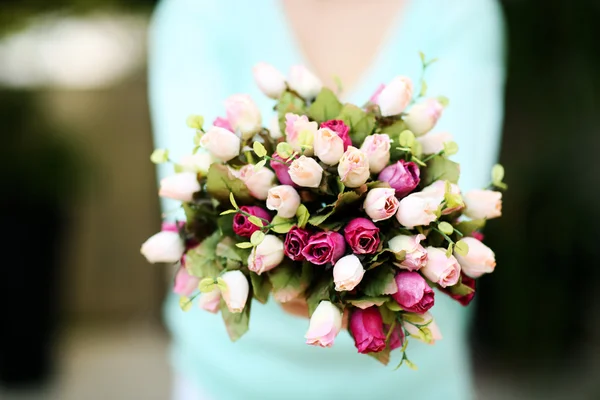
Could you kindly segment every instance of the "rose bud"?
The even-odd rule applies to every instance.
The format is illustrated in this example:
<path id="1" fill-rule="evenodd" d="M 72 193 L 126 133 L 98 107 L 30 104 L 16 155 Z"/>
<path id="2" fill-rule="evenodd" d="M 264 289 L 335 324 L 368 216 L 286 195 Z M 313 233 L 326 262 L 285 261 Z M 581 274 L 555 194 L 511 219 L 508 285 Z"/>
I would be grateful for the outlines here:
<path id="1" fill-rule="evenodd" d="M 218 159 L 224 162 L 230 161 L 232 159 L 240 155 L 241 139 L 232 132 L 223 128 L 213 126 L 204 134 L 200 140 L 200 145 L 208 150 L 214 158 Z"/>
<path id="2" fill-rule="evenodd" d="M 369 191 L 363 204 L 364 209 L 366 214 L 375 222 L 388 219 L 395 215 L 399 206 L 399 202 L 395 195 L 395 190 L 390 188 L 374 188 Z"/>
<path id="3" fill-rule="evenodd" d="M 422 150 L 422 154 L 427 155 L 436 154 L 444 150 L 444 143 L 453 142 L 453 137 L 450 133 L 446 132 L 442 132 L 440 133 L 430 133 L 421 137 L 417 137 L 417 141 L 421 144 Z"/>
<path id="4" fill-rule="evenodd" d="M 214 120 L 213 125 L 215 127 L 219 127 L 227 130 L 231 132 L 235 131 L 234 130 L 227 118 L 219 117 L 218 117 Z"/>
<path id="5" fill-rule="evenodd" d="M 304 115 L 300 116 L 292 113 L 288 113 L 285 115 L 286 121 L 285 131 L 286 135 L 286 140 L 292 147 L 294 151 L 298 152 L 302 155 L 313 156 L 313 151 L 314 137 L 318 129 L 318 123 L 309 121 L 307 116 Z"/>
<path id="6" fill-rule="evenodd" d="M 472 278 L 478 278 L 484 274 L 493 272 L 496 265 L 495 254 L 490 248 L 476 239 L 471 237 L 466 237 L 461 240 L 468 245 L 468 252 L 466 256 L 463 256 L 455 253 L 456 258 L 461 266 L 463 273 Z"/>
<path id="7" fill-rule="evenodd" d="M 349 127 L 341 120 L 330 120 L 325 122 L 321 123 L 320 127 L 329 129 L 336 133 L 343 140 L 344 144 L 344 151 L 346 151 L 348 147 L 352 145 L 352 141 L 349 135 Z"/>
<path id="8" fill-rule="evenodd" d="M 178 164 L 180 167 L 182 172 L 186 172 L 199 173 L 206 176 L 210 167 L 214 160 L 212 158 L 211 153 L 200 151 L 195 154 L 185 156 L 181 158 Z"/>
<path id="9" fill-rule="evenodd" d="M 461 267 L 457 260 L 454 256 L 447 257 L 445 249 L 436 248 L 431 246 L 426 248 L 428 255 L 427 264 L 419 271 L 428 279 L 444 288 L 455 285 L 459 280 L 461 272 Z"/>
<path id="10" fill-rule="evenodd" d="M 277 140 L 283 137 L 283 135 L 281 131 L 279 123 L 279 119 L 277 115 L 274 115 L 271 119 L 269 123 L 269 134 L 272 139 Z"/>
<path id="11" fill-rule="evenodd" d="M 338 308 L 329 301 L 321 301 L 313 313 L 310 319 L 309 328 L 305 335 L 306 343 L 310 345 L 314 345 L 322 347 L 331 347 L 342 326 L 342 314 Z"/>
<path id="12" fill-rule="evenodd" d="M 162 179 L 160 182 L 159 196 L 184 202 L 188 202 L 192 201 L 194 193 L 199 191 L 201 188 L 197 178 L 197 174 L 190 172 L 180 172 Z"/>
<path id="13" fill-rule="evenodd" d="M 462 284 L 472 289 L 472 292 L 465 295 L 452 294 L 450 288 L 442 288 L 441 291 L 448 295 L 455 300 L 457 300 L 461 305 L 466 306 L 471 302 L 475 295 L 476 285 L 476 280 L 465 275 L 463 270 L 463 273 L 461 279 Z"/>
<path id="14" fill-rule="evenodd" d="M 378 102 L 379 96 L 383 90 L 386 86 L 384 83 L 380 84 L 370 97 L 369 102 L 373 104 L 377 104 Z"/>
<path id="15" fill-rule="evenodd" d="M 278 99 L 285 90 L 286 88 L 285 77 L 281 72 L 271 65 L 263 62 L 260 62 L 253 67 L 253 74 L 255 82 L 261 91 L 267 96 L 273 99 Z"/>
<path id="16" fill-rule="evenodd" d="M 359 187 L 367 182 L 370 176 L 369 166 L 369 162 L 366 154 L 360 150 L 350 145 L 339 161 L 338 169 L 338 173 L 343 184 L 348 187 L 353 188 Z"/>
<path id="17" fill-rule="evenodd" d="M 352 291 L 360 282 L 364 275 L 365 271 L 360 261 L 356 255 L 352 254 L 340 258 L 335 264 L 333 270 L 333 277 L 335 284 L 335 291 Z"/>
<path id="18" fill-rule="evenodd" d="M 259 245 L 253 248 L 248 259 L 248 268 L 259 275 L 276 267 L 283 261 L 284 255 L 284 244 L 277 236 L 268 234 Z"/>
<path id="19" fill-rule="evenodd" d="M 387 85 L 382 90 L 378 97 L 377 102 L 379 106 L 382 116 L 386 117 L 401 114 L 408 105 L 412 98 L 413 88 L 412 82 L 409 77 L 401 76 L 397 76 Z"/>
<path id="20" fill-rule="evenodd" d="M 404 197 L 414 190 L 418 185 L 420 181 L 420 168 L 413 162 L 408 162 L 401 160 L 383 169 L 379 175 L 377 180 L 389 183 L 391 187 L 395 189 L 397 198 L 401 198 Z"/>
<path id="21" fill-rule="evenodd" d="M 395 276 L 395 280 L 398 288 L 398 291 L 394 294 L 392 296 L 401 307 L 406 311 L 422 314 L 431 308 L 434 304 L 434 292 L 423 277 L 418 272 L 402 271 Z"/>
<path id="22" fill-rule="evenodd" d="M 297 261 L 304 261 L 305 257 L 302 255 L 302 251 L 308 242 L 310 236 L 309 232 L 296 226 L 294 226 L 286 235 L 284 246 L 284 252 L 286 256 L 292 260 Z"/>
<path id="23" fill-rule="evenodd" d="M 221 277 L 225 282 L 226 286 L 226 289 L 222 291 L 223 298 L 228 308 L 231 313 L 241 313 L 243 310 L 247 301 L 249 292 L 249 285 L 248 280 L 240 270 L 232 270 L 224 273 Z"/>
<path id="24" fill-rule="evenodd" d="M 251 139 L 256 133 L 262 129 L 262 119 L 260 111 L 258 107 L 249 95 L 243 94 L 237 94 L 231 96 L 225 100 L 225 105 L 227 118 L 233 129 L 240 132 L 243 139 Z"/>
<path id="25" fill-rule="evenodd" d="M 342 235 L 333 231 L 328 231 L 326 232 L 320 232 L 311 236 L 307 244 L 302 251 L 302 255 L 306 258 L 305 259 L 313 264 L 320 265 L 328 263 L 334 263 L 344 255 L 345 249 L 345 241 Z"/>
<path id="26" fill-rule="evenodd" d="M 344 229 L 344 236 L 353 253 L 358 254 L 374 254 L 378 249 L 380 242 L 379 230 L 371 220 L 364 218 L 356 218 L 349 222 Z"/>
<path id="27" fill-rule="evenodd" d="M 173 289 L 174 293 L 185 296 L 190 296 L 198 287 L 200 279 L 197 277 L 190 275 L 185 267 L 181 267 L 177 272 Z"/>
<path id="28" fill-rule="evenodd" d="M 200 308 L 204 310 L 208 311 L 212 313 L 218 313 L 220 306 L 221 294 L 220 289 L 216 288 L 210 292 L 200 294 L 198 303 Z"/>
<path id="29" fill-rule="evenodd" d="M 386 335 L 383 329 L 383 323 L 381 315 L 377 307 L 370 307 L 364 310 L 360 309 L 355 309 L 351 314 L 349 327 L 355 342 L 355 345 L 359 353 L 365 354 L 373 352 L 379 352 L 385 349 L 386 345 Z"/>
<path id="30" fill-rule="evenodd" d="M 301 65 L 291 66 L 289 74 L 288 84 L 290 88 L 296 92 L 305 99 L 314 99 L 321 90 L 323 85 L 319 78 L 312 73 L 305 67 Z"/>
<path id="31" fill-rule="evenodd" d="M 409 195 L 400 201 L 396 217 L 402 226 L 411 229 L 416 226 L 426 226 L 437 219 L 436 213 L 440 204 L 437 199 L 421 192 L 417 192 Z"/>
<path id="32" fill-rule="evenodd" d="M 288 171 L 290 177 L 295 184 L 302 187 L 318 188 L 321 182 L 323 173 L 323 168 L 312 158 L 304 156 L 301 156 L 294 160 L 291 164 Z"/>
<path id="33" fill-rule="evenodd" d="M 446 188 L 446 181 L 439 180 L 434 182 L 430 185 L 424 188 L 421 192 L 425 195 L 435 199 L 435 203 L 440 204 L 445 200 Z M 450 183 L 450 193 L 454 196 L 455 200 L 455 204 L 452 206 L 446 203 L 442 212 L 442 215 L 447 215 L 453 212 L 458 211 L 464 208 L 464 202 L 463 202 L 460 189 L 458 185 Z"/>
<path id="34" fill-rule="evenodd" d="M 398 235 L 388 241 L 388 246 L 393 252 L 397 254 L 403 251 L 406 253 L 403 261 L 394 263 L 399 267 L 410 271 L 415 271 L 420 269 L 426 264 L 427 258 L 427 253 L 424 247 L 419 243 L 426 238 L 422 233 L 417 235 Z"/>
<path id="35" fill-rule="evenodd" d="M 502 216 L 501 215 L 502 207 L 502 193 L 500 192 L 488 190 L 476 190 L 478 189 L 467 192 L 464 196 L 464 201 L 466 205 L 466 208 L 464 212 L 469 218 L 476 219 L 490 219 Z"/>
<path id="36" fill-rule="evenodd" d="M 428 344 L 433 344 L 437 341 L 442 339 L 442 335 L 432 315 L 428 311 L 421 316 L 423 320 L 418 323 L 418 325 L 427 325 L 420 328 L 411 323 L 404 319 L 402 323 L 403 326 L 409 334 L 411 336 L 415 338 Z"/>
<path id="37" fill-rule="evenodd" d="M 389 344 L 390 350 L 394 350 L 403 346 L 405 338 L 404 330 L 402 326 L 400 325 L 396 325 L 390 337 Z M 385 328 L 385 332 L 388 332 L 389 328 L 389 326 L 384 326 Z"/>
<path id="38" fill-rule="evenodd" d="M 344 142 L 335 132 L 327 128 L 321 128 L 315 133 L 314 148 L 314 154 L 324 163 L 328 165 L 334 165 L 338 163 L 344 153 Z"/>
<path id="39" fill-rule="evenodd" d="M 429 98 L 422 102 L 411 107 L 407 115 L 403 119 L 407 126 L 407 128 L 417 136 L 423 135 L 430 131 L 434 127 L 441 116 L 444 109 L 443 105 L 435 98 Z"/>
<path id="40" fill-rule="evenodd" d="M 384 134 L 374 134 L 366 137 L 360 149 L 366 154 L 369 162 L 370 173 L 379 173 L 387 166 L 390 160 L 390 139 L 388 135 Z"/>
<path id="41" fill-rule="evenodd" d="M 241 179 L 249 190 L 251 195 L 257 199 L 262 200 L 267 199 L 268 193 L 273 186 L 273 182 L 275 178 L 275 173 L 266 167 L 262 167 L 257 171 L 254 165 L 248 164 L 241 168 L 238 173 L 239 179 Z"/>
<path id="42" fill-rule="evenodd" d="M 183 255 L 185 250 L 184 242 L 180 236 L 179 233 L 170 231 L 163 231 L 154 235 L 148 239 L 141 245 L 141 254 L 151 263 L 174 263 L 179 261 Z"/>
<path id="43" fill-rule="evenodd" d="M 277 211 L 277 216 L 284 218 L 290 218 L 294 217 L 301 202 L 299 194 L 292 186 L 286 185 L 281 185 L 271 188 L 268 192 L 266 204 L 268 209 Z"/>
<path id="44" fill-rule="evenodd" d="M 233 219 L 233 229 L 234 233 L 240 236 L 245 237 L 251 237 L 254 232 L 260 229 L 259 227 L 249 221 L 247 216 L 237 212 Z M 270 222 L 272 219 L 271 215 L 265 210 L 263 208 L 256 206 L 241 206 L 240 210 L 246 213 L 257 217 Z M 266 224 L 263 220 L 263 224 L 266 225 Z"/>
<path id="45" fill-rule="evenodd" d="M 289 166 L 283 158 L 276 153 L 271 156 L 270 165 L 273 170 L 274 170 L 278 180 L 283 185 L 297 186 L 292 180 L 289 174 Z"/>

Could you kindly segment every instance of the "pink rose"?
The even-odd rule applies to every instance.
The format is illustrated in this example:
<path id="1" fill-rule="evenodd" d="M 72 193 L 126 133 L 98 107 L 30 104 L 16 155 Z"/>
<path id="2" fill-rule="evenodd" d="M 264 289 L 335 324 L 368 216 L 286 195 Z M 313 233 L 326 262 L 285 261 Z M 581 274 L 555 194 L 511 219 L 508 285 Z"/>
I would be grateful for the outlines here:
<path id="1" fill-rule="evenodd" d="M 282 185 L 288 185 L 296 187 L 297 186 L 292 180 L 289 173 L 289 165 L 284 163 L 287 161 L 276 153 L 271 156 L 272 158 L 270 164 L 271 168 L 275 171 L 277 178 Z"/>
<path id="2" fill-rule="evenodd" d="M 315 98 L 322 88 L 322 83 L 318 77 L 316 76 L 305 67 L 301 65 L 295 65 L 290 68 L 288 83 L 290 88 L 298 93 L 302 97 L 305 99 L 311 99 Z"/>
<path id="3" fill-rule="evenodd" d="M 233 132 L 234 130 L 233 128 L 227 119 L 222 117 L 218 117 L 214 120 L 213 125 L 213 126 L 223 128 L 229 131 Z"/>
<path id="4" fill-rule="evenodd" d="M 427 237 L 419 233 L 418 235 L 398 235 L 389 240 L 388 247 L 395 253 L 405 252 L 405 256 L 403 261 L 394 263 L 399 267 L 410 271 L 415 271 L 420 269 L 426 264 L 427 258 L 427 253 L 424 247 L 419 243 Z"/>
<path id="5" fill-rule="evenodd" d="M 234 131 L 240 132 L 243 139 L 251 139 L 262 127 L 262 119 L 260 111 L 258 107 L 249 95 L 245 94 L 235 94 L 225 100 L 225 105 L 227 118 Z"/>
<path id="6" fill-rule="evenodd" d="M 344 142 L 335 132 L 327 128 L 321 128 L 315 133 L 314 148 L 314 154 L 324 163 L 328 165 L 334 165 L 338 163 L 344 153 Z"/>
<path id="7" fill-rule="evenodd" d="M 489 190 L 472 190 L 466 193 L 464 197 L 464 201 L 466 205 L 465 213 L 469 218 L 476 219 L 490 219 L 500 217 L 502 213 L 502 193 L 500 192 Z"/>
<path id="8" fill-rule="evenodd" d="M 391 187 L 395 189 L 397 198 L 403 198 L 415 189 L 418 185 L 420 181 L 420 168 L 413 162 L 408 162 L 401 160 L 383 169 L 379 175 L 377 180 L 389 183 Z"/>
<path id="9" fill-rule="evenodd" d="M 389 344 L 390 350 L 394 350 L 403 346 L 405 338 L 404 330 L 402 326 L 400 325 L 396 325 L 390 337 Z M 385 332 L 389 332 L 389 326 L 385 325 L 387 326 L 384 326 L 385 330 Z"/>
<path id="10" fill-rule="evenodd" d="M 409 77 L 402 76 L 397 76 L 387 85 L 382 90 L 377 98 L 377 102 L 380 108 L 381 114 L 384 117 L 397 115 L 401 114 L 411 101 L 413 92 L 413 84 Z"/>
<path id="11" fill-rule="evenodd" d="M 351 188 L 359 187 L 367 182 L 370 176 L 369 162 L 366 154 L 360 150 L 350 145 L 339 161 L 339 164 L 337 169 L 341 180 L 344 185 Z"/>
<path id="12" fill-rule="evenodd" d="M 311 233 L 306 230 L 294 226 L 286 235 L 284 246 L 284 252 L 286 256 L 292 260 L 297 261 L 304 261 L 306 258 L 302 255 L 302 251 L 308 242 Z"/>
<path id="13" fill-rule="evenodd" d="M 345 254 L 345 241 L 342 235 L 333 231 L 328 231 L 326 232 L 320 232 L 311 236 L 307 244 L 302 251 L 302 254 L 308 262 L 318 265 L 322 265 L 328 263 L 334 263 Z"/>
<path id="14" fill-rule="evenodd" d="M 420 270 L 426 278 L 444 288 L 455 285 L 459 280 L 461 272 L 461 266 L 454 256 L 447 257 L 445 249 L 436 248 L 431 246 L 427 248 L 428 257 L 426 265 Z"/>
<path id="15" fill-rule="evenodd" d="M 379 85 L 375 91 L 374 91 L 369 100 L 370 103 L 377 104 L 378 102 L 379 96 L 383 90 L 386 86 L 386 85 L 382 83 L 382 84 Z"/>
<path id="16" fill-rule="evenodd" d="M 369 161 L 370 173 L 379 173 L 387 166 L 390 160 L 390 154 L 391 142 L 389 136 L 386 134 L 374 134 L 366 137 L 360 149 L 366 154 Z"/>
<path id="17" fill-rule="evenodd" d="M 442 335 L 432 315 L 428 312 L 421 315 L 421 319 L 418 323 L 419 327 L 412 323 L 404 319 L 402 325 L 404 327 L 410 336 L 415 338 L 428 344 L 433 344 L 437 341 L 442 339 Z"/>
<path id="18" fill-rule="evenodd" d="M 333 131 L 343 140 L 344 146 L 344 152 L 346 149 L 353 144 L 349 135 L 349 127 L 341 120 L 328 120 L 330 121 L 323 122 L 320 127 L 329 129 Z"/>
<path id="19" fill-rule="evenodd" d="M 335 264 L 333 270 L 333 277 L 336 291 L 351 291 L 360 283 L 364 275 L 365 271 L 359 258 L 355 254 L 350 254 L 339 259 Z"/>
<path id="20" fill-rule="evenodd" d="M 364 209 L 366 214 L 375 222 L 388 219 L 395 215 L 398 209 L 399 205 L 398 199 L 395 196 L 395 190 L 390 188 L 374 188 L 369 191 L 363 204 Z"/>
<path id="21" fill-rule="evenodd" d="M 271 65 L 263 62 L 260 62 L 253 67 L 253 75 L 256 83 L 261 91 L 267 96 L 273 99 L 278 99 L 285 90 L 286 86 L 285 77 L 281 72 Z"/>
<path id="22" fill-rule="evenodd" d="M 472 278 L 478 278 L 484 274 L 493 272 L 496 265 L 495 254 L 489 247 L 472 237 L 466 237 L 461 240 L 468 245 L 468 253 L 464 256 L 457 254 L 455 254 L 464 274 Z"/>
<path id="23" fill-rule="evenodd" d="M 173 292 L 180 295 L 189 297 L 193 292 L 197 290 L 200 279 L 197 277 L 190 275 L 185 267 L 181 267 L 178 271 L 175 278 L 175 284 L 174 282 Z"/>
<path id="24" fill-rule="evenodd" d="M 272 188 L 269 190 L 266 203 L 268 209 L 277 211 L 277 215 L 282 218 L 293 218 L 296 214 L 296 212 L 301 203 L 301 199 L 297 191 L 291 185 L 281 185 Z"/>
<path id="25" fill-rule="evenodd" d="M 220 289 L 216 288 L 210 292 L 200 294 L 198 303 L 200 308 L 206 311 L 208 311 L 214 314 L 218 312 L 220 308 L 221 294 Z"/>
<path id="26" fill-rule="evenodd" d="M 398 288 L 398 291 L 394 294 L 392 296 L 401 307 L 406 311 L 421 314 L 433 307 L 434 303 L 434 292 L 429 286 L 424 278 L 418 272 L 405 271 L 401 271 L 394 277 Z"/>
<path id="27" fill-rule="evenodd" d="M 303 155 L 312 156 L 313 154 L 313 150 L 314 136 L 318 129 L 318 123 L 309 121 L 308 117 L 304 115 L 300 116 L 292 113 L 288 113 L 285 115 L 286 121 L 286 125 L 285 129 L 286 137 L 286 141 L 292 146 L 293 150 L 298 152 Z"/>
<path id="28" fill-rule="evenodd" d="M 240 213 L 239 213 L 234 216 L 233 223 L 233 231 L 238 235 L 244 237 L 251 237 L 254 232 L 260 229 L 259 227 L 251 223 L 248 219 L 248 217 Z M 264 219 L 270 222 L 272 219 L 271 215 L 265 210 L 263 208 L 256 206 L 241 206 L 240 210 L 244 212 L 255 216 L 259 218 Z"/>
<path id="29" fill-rule="evenodd" d="M 310 319 L 309 328 L 305 335 L 306 343 L 310 345 L 314 345 L 322 347 L 331 347 L 342 326 L 342 314 L 338 308 L 329 301 L 321 301 L 313 313 Z"/>
<path id="30" fill-rule="evenodd" d="M 453 142 L 453 137 L 450 133 L 446 132 L 442 132 L 440 133 L 430 133 L 421 137 L 417 137 L 417 141 L 421 144 L 422 149 L 422 153 L 426 155 L 432 154 L 436 154 L 444 150 L 444 143 Z"/>
<path id="31" fill-rule="evenodd" d="M 275 173 L 269 169 L 265 167 L 256 170 L 254 165 L 249 164 L 242 167 L 238 172 L 238 176 L 244 183 L 252 196 L 259 200 L 263 200 L 267 199 L 269 190 L 274 186 L 273 182 L 275 178 Z"/>
<path id="32" fill-rule="evenodd" d="M 358 254 L 372 254 L 377 252 L 380 243 L 379 230 L 372 221 L 365 218 L 356 218 L 348 223 L 344 230 L 344 236 L 353 253 Z"/>
<path id="33" fill-rule="evenodd" d="M 407 116 L 403 118 L 409 130 L 417 136 L 423 135 L 428 132 L 434 127 L 441 116 L 444 109 L 444 107 L 436 98 L 429 98 L 422 102 L 413 106 L 409 111 Z"/>
<path id="34" fill-rule="evenodd" d="M 373 352 L 379 352 L 385 349 L 386 345 L 386 335 L 383 329 L 383 323 L 381 315 L 377 307 L 370 307 L 364 310 L 360 309 L 355 309 L 351 315 L 349 327 L 355 342 L 355 345 L 359 353 L 365 354 Z"/>
<path id="35" fill-rule="evenodd" d="M 461 305 L 466 306 L 472 301 L 475 295 L 476 285 L 476 280 L 467 276 L 463 273 L 461 278 L 462 284 L 474 290 L 470 293 L 465 295 L 460 295 L 452 294 L 448 288 L 441 288 L 440 290 L 455 300 L 457 300 Z"/>
<path id="36" fill-rule="evenodd" d="M 303 155 L 293 161 L 290 166 L 288 172 L 293 182 L 298 186 L 316 188 L 320 185 L 323 173 L 323 169 L 315 159 Z"/>
<path id="37" fill-rule="evenodd" d="M 409 195 L 401 200 L 396 215 L 397 220 L 401 225 L 410 229 L 416 226 L 426 226 L 437 219 L 436 213 L 440 204 L 438 198 L 428 196 L 426 193 L 418 192 Z"/>

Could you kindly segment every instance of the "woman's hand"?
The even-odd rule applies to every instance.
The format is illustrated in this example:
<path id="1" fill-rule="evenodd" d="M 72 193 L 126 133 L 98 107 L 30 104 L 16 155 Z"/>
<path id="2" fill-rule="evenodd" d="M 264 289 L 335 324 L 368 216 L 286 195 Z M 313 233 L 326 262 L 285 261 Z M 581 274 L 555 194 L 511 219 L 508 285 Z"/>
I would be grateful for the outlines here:
<path id="1" fill-rule="evenodd" d="M 308 305 L 305 300 L 300 298 L 297 298 L 290 301 L 284 303 L 280 303 L 281 307 L 288 313 L 292 315 L 304 318 L 309 318 Z M 342 328 L 346 329 L 348 326 L 349 313 L 346 309 L 343 314 L 342 323 Z"/>

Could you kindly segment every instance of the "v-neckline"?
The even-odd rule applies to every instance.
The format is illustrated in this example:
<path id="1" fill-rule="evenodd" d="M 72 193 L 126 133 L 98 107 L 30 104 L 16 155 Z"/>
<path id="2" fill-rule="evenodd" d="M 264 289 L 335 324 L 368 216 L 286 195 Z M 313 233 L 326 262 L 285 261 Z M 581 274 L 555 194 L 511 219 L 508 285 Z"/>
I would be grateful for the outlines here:
<path id="1" fill-rule="evenodd" d="M 414 3 L 412 0 L 404 0 L 405 4 L 400 7 L 395 13 L 392 23 L 385 33 L 377 51 L 368 65 L 359 75 L 351 90 L 345 90 L 342 94 L 342 101 L 352 101 L 353 99 L 365 102 L 368 99 L 354 99 L 359 95 L 375 91 L 377 87 L 368 88 L 368 85 L 380 85 L 372 82 L 376 78 L 380 80 L 386 77 L 377 77 L 386 56 L 388 56 L 402 39 L 402 31 L 406 24 L 407 16 L 411 14 L 411 9 Z M 285 42 L 289 44 L 293 55 L 293 58 L 313 72 L 315 67 L 301 46 L 300 41 L 290 22 L 285 10 L 282 0 L 273 0 L 273 9 L 276 10 L 278 20 L 281 24 L 286 38 Z"/>

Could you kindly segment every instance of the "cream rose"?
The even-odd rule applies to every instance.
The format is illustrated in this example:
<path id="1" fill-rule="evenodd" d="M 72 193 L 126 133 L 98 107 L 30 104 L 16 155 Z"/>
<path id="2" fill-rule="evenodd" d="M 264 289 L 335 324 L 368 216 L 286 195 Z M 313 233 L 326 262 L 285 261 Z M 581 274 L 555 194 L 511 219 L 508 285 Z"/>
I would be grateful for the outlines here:
<path id="1" fill-rule="evenodd" d="M 395 215 L 399 206 L 399 202 L 395 196 L 395 189 L 389 188 L 374 188 L 369 191 L 363 204 L 363 207 L 367 215 L 375 222 L 388 219 Z"/>
<path id="2" fill-rule="evenodd" d="M 291 89 L 295 91 L 301 96 L 306 99 L 311 99 L 316 97 L 321 90 L 323 85 L 319 78 L 312 73 L 305 67 L 300 65 L 296 65 L 291 67 L 289 74 L 288 84 Z"/>
<path id="3" fill-rule="evenodd" d="M 427 261 L 424 267 L 420 270 L 425 277 L 431 281 L 438 284 L 443 288 L 455 285 L 458 281 L 460 277 L 461 267 L 457 260 L 454 256 L 447 257 L 445 249 L 436 248 L 431 246 L 427 248 Z"/>
<path id="4" fill-rule="evenodd" d="M 197 174 L 190 172 L 182 172 L 163 178 L 160 182 L 159 196 L 184 202 L 188 202 L 192 201 L 194 193 L 198 192 L 201 188 L 197 178 Z"/>
<path id="5" fill-rule="evenodd" d="M 369 162 L 366 154 L 360 150 L 352 146 L 349 146 L 339 162 L 338 169 L 338 173 L 343 184 L 348 187 L 353 188 L 359 187 L 365 183 L 369 179 L 370 175 Z"/>
<path id="6" fill-rule="evenodd" d="M 373 173 L 379 173 L 389 164 L 390 158 L 390 146 L 391 140 L 387 134 L 374 134 L 366 137 L 360 149 L 366 154 L 368 159 L 370 172 Z"/>
<path id="7" fill-rule="evenodd" d="M 303 187 L 307 187 L 318 188 L 321 182 L 323 172 L 323 168 L 312 158 L 304 156 L 300 156 L 291 163 L 288 172 L 292 181 L 297 185 Z"/>
<path id="8" fill-rule="evenodd" d="M 278 99 L 285 90 L 286 86 L 285 77 L 281 72 L 271 65 L 263 62 L 260 62 L 253 67 L 253 75 L 256 83 L 261 91 L 267 96 L 273 99 Z"/>
<path id="9" fill-rule="evenodd" d="M 404 261 L 394 263 L 402 269 L 404 269 L 411 271 L 416 271 L 422 268 L 427 263 L 427 250 L 419 243 L 427 237 L 419 233 L 418 235 L 398 235 L 389 240 L 388 247 L 395 253 L 405 252 Z"/>
<path id="10" fill-rule="evenodd" d="M 237 94 L 231 96 L 225 100 L 225 105 L 227 118 L 231 126 L 235 131 L 239 131 L 243 139 L 251 139 L 262 127 L 262 118 L 258 107 L 249 95 L 243 94 Z"/>
<path id="11" fill-rule="evenodd" d="M 335 291 L 351 291 L 360 283 L 364 275 L 365 271 L 359 259 L 356 255 L 352 254 L 340 258 L 335 264 L 333 270 L 333 277 L 335 284 Z"/>
<path id="12" fill-rule="evenodd" d="M 284 244 L 277 236 L 268 234 L 259 245 L 253 248 L 248 259 L 248 268 L 259 275 L 276 267 L 283 261 L 284 255 Z"/>
<path id="13" fill-rule="evenodd" d="M 310 318 L 309 328 L 305 336 L 307 344 L 323 347 L 332 347 L 336 337 L 340 331 L 342 326 L 342 314 L 338 308 L 329 301 L 321 301 Z"/>
<path id="14" fill-rule="evenodd" d="M 245 307 L 248 298 L 249 290 L 249 285 L 248 280 L 240 270 L 232 270 L 224 273 L 221 277 L 225 282 L 226 286 L 226 289 L 222 291 L 223 298 L 228 308 L 231 313 L 241 313 Z"/>
<path id="15" fill-rule="evenodd" d="M 413 92 L 413 85 L 411 79 L 405 76 L 397 76 L 387 85 L 383 89 L 379 94 L 377 100 L 382 116 L 392 116 L 401 114 L 411 101 Z"/>
<path id="16" fill-rule="evenodd" d="M 451 133 L 445 132 L 441 132 L 439 133 L 429 133 L 423 136 L 417 137 L 417 141 L 421 144 L 422 149 L 422 153 L 426 155 L 432 154 L 436 154 L 444 150 L 444 143 L 453 142 L 453 137 Z"/>
<path id="17" fill-rule="evenodd" d="M 338 136 L 338 134 L 330 129 L 326 128 L 322 128 L 316 131 L 314 142 L 314 154 L 324 163 L 328 165 L 334 165 L 338 163 L 344 153 L 344 142 L 342 138 Z"/>
<path id="18" fill-rule="evenodd" d="M 301 202 L 298 192 L 291 185 L 282 185 L 271 188 L 268 192 L 266 203 L 267 209 L 277 211 L 277 216 L 284 218 L 290 218 L 294 217 Z"/>
<path id="19" fill-rule="evenodd" d="M 396 217 L 400 224 L 410 229 L 416 226 L 426 226 L 437 219 L 436 213 L 440 204 L 439 198 L 430 196 L 426 193 L 418 192 L 409 195 L 400 201 Z"/>
<path id="20" fill-rule="evenodd" d="M 431 98 L 415 105 L 409 110 L 408 115 L 403 118 L 409 130 L 417 136 L 423 135 L 428 132 L 434 127 L 441 116 L 444 109 L 443 105 L 435 98 Z"/>
<path id="21" fill-rule="evenodd" d="M 463 272 L 468 276 L 472 278 L 478 278 L 484 274 L 493 272 L 496 265 L 495 255 L 493 251 L 479 240 L 471 237 L 466 237 L 461 240 L 466 243 L 469 249 L 466 257 L 455 253 L 455 256 L 461 266 Z"/>
<path id="22" fill-rule="evenodd" d="M 232 132 L 224 128 L 213 126 L 200 138 L 200 145 L 209 151 L 214 158 L 226 162 L 240 155 L 241 139 Z"/>
<path id="23" fill-rule="evenodd" d="M 275 173 L 266 167 L 262 167 L 257 171 L 254 165 L 249 164 L 240 169 L 237 176 L 243 181 L 250 192 L 252 196 L 260 200 L 264 200 L 268 197 L 268 192 L 274 185 L 273 183 L 275 179 Z"/>
<path id="24" fill-rule="evenodd" d="M 502 193 L 500 192 L 488 190 L 481 190 L 477 189 L 467 192 L 464 196 L 464 201 L 466 205 L 465 215 L 473 219 L 490 219 L 500 217 L 502 213 Z"/>
<path id="25" fill-rule="evenodd" d="M 185 246 L 183 241 L 177 232 L 167 231 L 162 231 L 147 239 L 142 245 L 140 251 L 143 256 L 151 263 L 174 263 L 179 261 L 183 255 L 185 250 Z"/>

